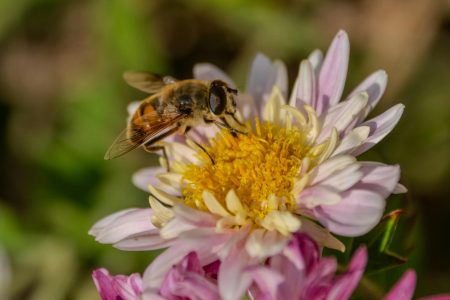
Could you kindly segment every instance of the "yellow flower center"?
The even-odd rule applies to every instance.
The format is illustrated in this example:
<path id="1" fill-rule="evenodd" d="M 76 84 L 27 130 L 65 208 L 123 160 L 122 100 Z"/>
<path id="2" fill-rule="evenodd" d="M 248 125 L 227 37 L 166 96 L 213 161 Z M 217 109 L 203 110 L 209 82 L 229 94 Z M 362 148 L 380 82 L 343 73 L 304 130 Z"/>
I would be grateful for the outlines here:
<path id="1" fill-rule="evenodd" d="M 271 210 L 286 210 L 291 211 L 295 208 L 294 198 L 291 192 L 301 166 L 304 157 L 312 155 L 306 141 L 306 134 L 295 127 L 287 129 L 267 122 L 262 124 L 256 119 L 255 130 L 248 125 L 248 133 L 234 136 L 227 130 L 223 130 L 210 142 L 210 146 L 204 146 L 207 154 L 203 151 L 199 152 L 203 163 L 196 165 L 188 165 L 182 176 L 187 184 L 182 191 L 186 205 L 203 210 L 207 210 L 202 194 L 204 190 L 209 190 L 224 207 L 227 193 L 231 190 L 235 191 L 238 197 L 249 213 L 249 217 L 255 220 L 262 220 Z"/>

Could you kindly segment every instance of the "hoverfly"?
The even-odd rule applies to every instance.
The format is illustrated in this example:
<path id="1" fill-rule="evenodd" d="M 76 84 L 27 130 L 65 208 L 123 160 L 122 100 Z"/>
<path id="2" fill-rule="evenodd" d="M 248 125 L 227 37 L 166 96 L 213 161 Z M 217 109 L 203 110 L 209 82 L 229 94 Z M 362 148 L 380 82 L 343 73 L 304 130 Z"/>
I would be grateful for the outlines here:
<path id="1" fill-rule="evenodd" d="M 151 152 L 162 150 L 167 159 L 164 147 L 156 143 L 175 133 L 186 134 L 193 127 L 203 123 L 215 125 L 229 130 L 234 134 L 243 133 L 231 125 L 230 121 L 235 123 L 234 126 L 242 126 L 236 116 L 236 103 L 234 98 L 237 94 L 237 90 L 231 88 L 223 81 L 219 80 L 207 81 L 192 79 L 178 81 L 172 77 L 140 72 L 125 72 L 124 77 L 125 81 L 133 87 L 150 94 L 146 99 L 142 100 L 129 120 L 126 128 L 113 143 L 106 153 L 104 158 L 108 160 L 121 156 L 132 150 L 142 146 L 146 151 Z"/>

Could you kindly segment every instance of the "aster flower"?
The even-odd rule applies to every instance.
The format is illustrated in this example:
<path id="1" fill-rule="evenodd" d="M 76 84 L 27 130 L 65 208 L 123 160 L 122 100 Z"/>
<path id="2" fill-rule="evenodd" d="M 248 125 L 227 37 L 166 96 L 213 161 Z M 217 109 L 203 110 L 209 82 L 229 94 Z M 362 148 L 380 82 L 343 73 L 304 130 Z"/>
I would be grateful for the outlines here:
<path id="1" fill-rule="evenodd" d="M 387 78 L 383 71 L 375 72 L 356 88 L 347 98 L 340 102 L 347 72 L 349 45 L 346 32 L 339 32 L 333 41 L 323 61 L 320 52 L 316 51 L 300 64 L 299 74 L 287 105 L 287 78 L 285 66 L 279 61 L 272 62 L 261 54 L 256 57 L 251 68 L 246 91 L 238 100 L 242 121 L 246 124 L 248 133 L 235 137 L 230 132 L 209 127 L 196 127 L 191 137 L 202 144 L 207 153 L 190 141 L 177 138 L 163 142 L 170 161 L 170 171 L 166 171 L 168 162 L 161 158 L 161 167 L 143 170 L 134 176 L 135 184 L 151 191 L 150 202 L 152 210 L 137 210 L 120 212 L 97 223 L 90 232 L 100 242 L 113 244 L 122 250 L 147 250 L 168 247 L 149 267 L 144 274 L 144 279 L 153 290 L 160 287 L 169 268 L 192 251 L 197 253 L 201 266 L 218 260 L 222 261 L 218 276 L 219 294 L 225 299 L 237 299 L 253 279 L 242 271 L 282 252 L 294 233 L 304 232 L 311 236 L 319 245 L 344 251 L 344 245 L 330 233 L 346 236 L 358 236 L 366 233 L 378 223 L 384 211 L 386 197 L 393 192 L 405 190 L 398 184 L 400 173 L 399 167 L 372 162 L 358 162 L 355 157 L 372 147 L 391 131 L 402 115 L 403 105 L 396 105 L 383 114 L 368 121 L 364 120 L 383 94 Z M 193 70 L 197 79 L 221 79 L 234 86 L 233 82 L 220 70 L 210 64 L 199 64 Z M 152 225 L 142 221 L 144 216 L 151 217 Z"/>

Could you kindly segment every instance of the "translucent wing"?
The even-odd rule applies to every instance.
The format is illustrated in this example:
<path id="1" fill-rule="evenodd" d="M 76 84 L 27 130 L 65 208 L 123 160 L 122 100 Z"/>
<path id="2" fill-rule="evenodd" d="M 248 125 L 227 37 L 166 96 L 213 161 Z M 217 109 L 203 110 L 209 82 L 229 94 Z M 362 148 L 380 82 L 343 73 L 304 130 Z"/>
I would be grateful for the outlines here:
<path id="1" fill-rule="evenodd" d="M 187 116 L 176 111 L 165 113 L 162 117 L 154 111 L 141 116 L 139 122 L 130 123 L 129 127 L 122 131 L 120 135 L 116 139 L 105 154 L 104 159 L 109 160 L 123 155 L 137 148 L 142 145 L 154 140 L 155 142 L 170 134 L 176 130 L 176 123 Z"/>
<path id="2" fill-rule="evenodd" d="M 151 94 L 159 92 L 165 85 L 172 83 L 176 81 L 176 79 L 170 76 L 163 76 L 156 74 L 141 72 L 126 71 L 123 75 L 124 80 L 131 86 L 137 89 Z"/>

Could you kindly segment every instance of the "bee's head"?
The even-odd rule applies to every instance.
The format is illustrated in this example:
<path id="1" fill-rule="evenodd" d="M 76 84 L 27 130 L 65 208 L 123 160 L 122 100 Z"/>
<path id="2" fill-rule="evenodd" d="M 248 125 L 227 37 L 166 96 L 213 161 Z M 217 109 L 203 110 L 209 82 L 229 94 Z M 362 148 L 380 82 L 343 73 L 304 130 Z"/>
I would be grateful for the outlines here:
<path id="1" fill-rule="evenodd" d="M 229 87 L 226 83 L 220 80 L 215 80 L 211 82 L 209 89 L 208 105 L 211 112 L 215 115 L 223 115 L 224 113 L 233 114 L 236 112 L 236 103 L 234 97 L 238 91 Z"/>

